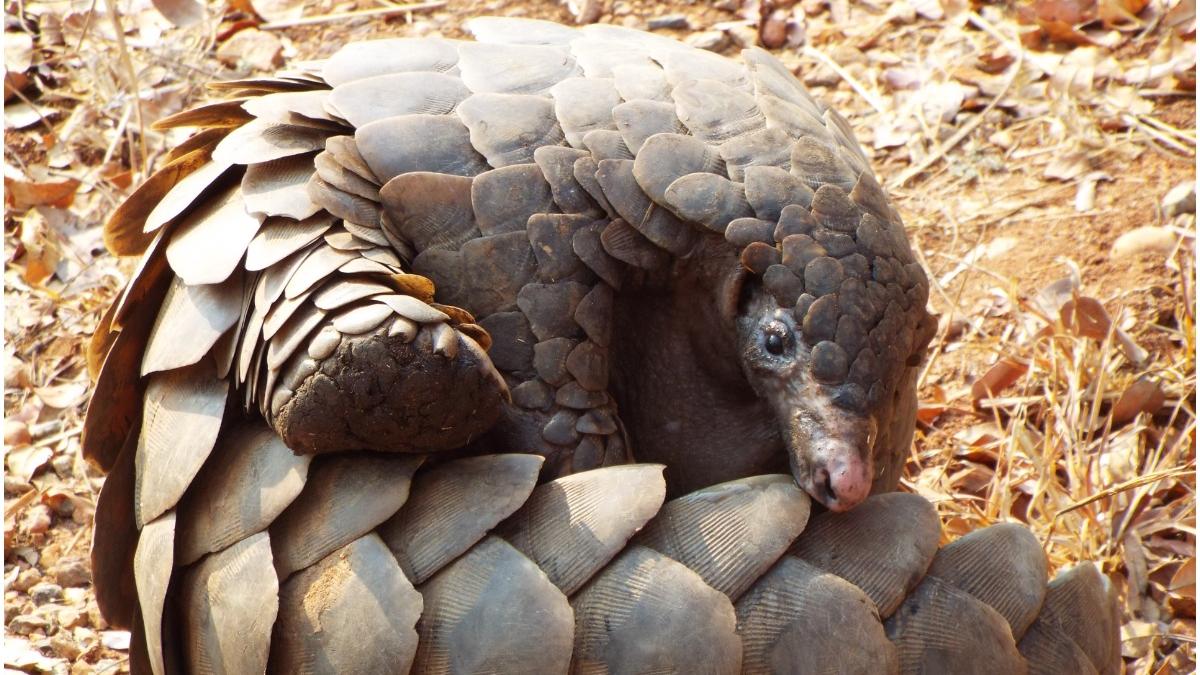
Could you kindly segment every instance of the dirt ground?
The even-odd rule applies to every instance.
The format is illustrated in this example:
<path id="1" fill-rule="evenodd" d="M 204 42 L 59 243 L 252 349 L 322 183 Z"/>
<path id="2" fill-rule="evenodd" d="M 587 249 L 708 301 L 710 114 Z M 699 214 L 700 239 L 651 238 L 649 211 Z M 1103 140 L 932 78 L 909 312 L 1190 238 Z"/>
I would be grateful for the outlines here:
<path id="1" fill-rule="evenodd" d="M 1195 3 L 1178 0 L 1051 0 L 990 4 L 929 0 L 680 1 L 591 0 L 578 3 L 602 21 L 658 31 L 733 56 L 748 44 L 766 43 L 814 92 L 847 116 L 893 197 L 934 284 L 931 305 L 942 321 L 921 381 L 920 427 L 903 485 L 934 500 L 944 518 L 946 540 L 1002 519 L 1027 523 L 1044 543 L 1054 569 L 1093 559 L 1122 593 L 1122 647 L 1127 673 L 1191 672 L 1195 666 Z M 210 5 L 197 25 L 174 27 L 146 0 L 58 0 L 6 3 L 5 242 L 5 667 L 28 672 L 125 672 L 128 634 L 107 627 L 91 596 L 87 558 L 95 499 L 104 478 L 79 455 L 79 437 L 90 384 L 83 354 L 87 338 L 134 265 L 104 252 L 99 224 L 166 150 L 183 138 L 146 129 L 153 120 L 205 99 L 207 81 L 272 70 L 287 60 L 322 58 L 346 41 L 376 36 L 440 34 L 457 38 L 468 15 L 494 14 L 574 21 L 575 9 L 551 0 L 455 1 L 378 16 L 389 5 L 323 0 L 241 0 L 229 8 Z M 119 8 L 122 31 L 115 31 L 110 8 Z M 353 15 L 296 25 L 334 12 Z M 190 5 L 162 0 L 169 14 Z"/>

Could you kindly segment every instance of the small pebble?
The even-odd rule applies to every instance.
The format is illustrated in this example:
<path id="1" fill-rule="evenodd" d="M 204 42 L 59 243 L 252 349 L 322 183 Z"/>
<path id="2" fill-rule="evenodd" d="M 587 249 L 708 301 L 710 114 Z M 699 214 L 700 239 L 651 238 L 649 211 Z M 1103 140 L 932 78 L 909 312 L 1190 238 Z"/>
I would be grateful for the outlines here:
<path id="1" fill-rule="evenodd" d="M 84 560 L 80 558 L 64 558 L 58 562 L 54 570 L 55 579 L 62 587 L 72 587 L 83 586 L 91 582 L 90 570 Z"/>
<path id="2" fill-rule="evenodd" d="M 79 610 L 73 607 L 65 607 L 57 611 L 56 618 L 58 624 L 62 627 L 71 629 L 82 626 L 86 623 L 86 615 L 82 614 Z"/>
<path id="3" fill-rule="evenodd" d="M 79 644 L 74 641 L 66 631 L 60 631 L 50 638 L 50 648 L 58 655 L 71 660 L 75 660 L 81 655 L 83 651 Z"/>
<path id="4" fill-rule="evenodd" d="M 668 29 L 674 29 L 687 30 L 689 27 L 689 22 L 686 16 L 681 14 L 671 14 L 662 16 L 650 18 L 648 21 L 648 26 L 651 30 Z"/>
<path id="5" fill-rule="evenodd" d="M 50 626 L 50 622 L 40 616 L 26 614 L 14 617 L 8 624 L 7 629 L 11 634 L 22 635 L 28 635 L 40 631 L 44 633 Z"/>
<path id="6" fill-rule="evenodd" d="M 98 635 L 95 631 L 87 627 L 76 627 L 72 632 L 75 641 L 87 647 L 89 647 L 98 642 Z"/>
<path id="7" fill-rule="evenodd" d="M 123 630 L 111 630 L 101 632 L 101 644 L 107 648 L 119 651 L 128 651 L 130 643 L 130 632 Z"/>
<path id="8" fill-rule="evenodd" d="M 841 77 L 830 67 L 822 63 L 816 67 L 803 73 L 803 81 L 806 86 L 816 86 L 831 87 L 835 86 L 841 81 Z"/>
<path id="9" fill-rule="evenodd" d="M 31 483 L 25 481 L 20 477 L 4 475 L 4 488 L 5 492 L 14 495 L 21 495 L 35 488 Z"/>
<path id="10" fill-rule="evenodd" d="M 69 454 L 61 454 L 51 459 L 51 465 L 57 475 L 61 478 L 67 479 L 71 477 L 74 472 L 73 457 Z"/>
<path id="11" fill-rule="evenodd" d="M 62 600 L 63 596 L 63 588 L 57 584 L 46 582 L 41 582 L 31 587 L 28 592 L 30 597 L 36 605 L 41 605 Z"/>
<path id="12" fill-rule="evenodd" d="M 725 31 L 729 36 L 737 47 L 745 49 L 756 46 L 758 41 L 758 33 L 752 26 L 744 24 L 738 24 L 725 28 Z"/>
<path id="13" fill-rule="evenodd" d="M 32 441 L 32 437 L 28 427 L 25 423 L 18 421 L 7 421 L 4 426 L 4 441 L 6 445 L 11 447 L 28 444 Z"/>
<path id="14" fill-rule="evenodd" d="M 37 504 L 30 508 L 25 514 L 21 521 L 20 526 L 21 529 L 31 534 L 41 534 L 48 531 L 52 523 L 51 512 L 48 506 L 44 504 Z"/>
<path id="15" fill-rule="evenodd" d="M 719 51 L 728 45 L 729 39 L 727 35 L 721 31 L 705 31 L 690 35 L 684 40 L 687 44 L 694 47 L 711 51 Z"/>
<path id="16" fill-rule="evenodd" d="M 1162 201 L 1163 216 L 1170 218 L 1180 214 L 1194 214 L 1196 210 L 1196 193 L 1194 181 L 1184 181 L 1167 192 Z"/>
<path id="17" fill-rule="evenodd" d="M 41 581 L 42 575 L 35 567 L 29 567 L 20 572 L 15 581 L 11 584 L 10 588 L 17 591 L 26 592 L 33 586 Z"/>
<path id="18" fill-rule="evenodd" d="M 788 24 L 788 14 L 782 10 L 774 10 L 766 19 L 762 24 L 761 35 L 763 46 L 769 49 L 777 49 L 785 44 L 787 40 Z"/>
<path id="19" fill-rule="evenodd" d="M 238 32 L 219 46 L 216 53 L 217 59 L 227 65 L 237 68 L 247 68 L 258 71 L 264 71 L 279 67 L 283 64 L 283 45 L 277 36 L 272 33 L 249 28 Z"/>

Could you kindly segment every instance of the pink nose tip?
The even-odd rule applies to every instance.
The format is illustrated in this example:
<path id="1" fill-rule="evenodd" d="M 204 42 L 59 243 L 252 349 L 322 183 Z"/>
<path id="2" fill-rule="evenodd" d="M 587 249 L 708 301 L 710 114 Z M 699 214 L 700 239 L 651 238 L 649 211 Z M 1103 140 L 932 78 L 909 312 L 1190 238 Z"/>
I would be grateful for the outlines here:
<path id="1" fill-rule="evenodd" d="M 871 490 L 871 479 L 867 464 L 856 456 L 848 458 L 837 458 L 830 461 L 827 467 L 826 489 L 828 494 L 827 507 L 834 511 L 847 511 L 865 500 Z"/>

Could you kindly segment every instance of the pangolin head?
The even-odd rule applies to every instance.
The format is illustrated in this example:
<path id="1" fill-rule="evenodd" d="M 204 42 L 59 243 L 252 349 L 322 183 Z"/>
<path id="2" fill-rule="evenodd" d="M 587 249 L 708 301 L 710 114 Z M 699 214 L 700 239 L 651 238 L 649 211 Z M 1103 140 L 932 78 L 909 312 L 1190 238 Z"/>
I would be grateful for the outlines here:
<path id="1" fill-rule="evenodd" d="M 753 244 L 742 251 L 741 260 L 746 271 L 734 311 L 737 353 L 749 383 L 774 412 L 796 482 L 814 498 L 835 512 L 850 509 L 867 498 L 876 479 L 893 468 L 906 450 L 912 422 L 899 419 L 913 414 L 915 380 L 913 376 L 937 324 L 926 309 L 928 282 L 909 245 L 897 213 L 863 209 L 836 187 L 824 186 L 808 207 L 790 206 L 784 210 L 772 244 Z M 893 426 L 906 424 L 909 434 L 893 432 Z"/>

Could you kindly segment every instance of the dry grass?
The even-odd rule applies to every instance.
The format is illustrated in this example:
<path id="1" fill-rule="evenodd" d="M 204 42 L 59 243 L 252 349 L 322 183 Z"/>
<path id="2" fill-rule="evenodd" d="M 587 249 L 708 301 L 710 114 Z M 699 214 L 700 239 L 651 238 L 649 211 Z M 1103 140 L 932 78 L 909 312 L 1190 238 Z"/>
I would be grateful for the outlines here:
<path id="1" fill-rule="evenodd" d="M 1195 666 L 1195 214 L 1166 217 L 1157 205 L 1172 184 L 1195 179 L 1194 28 L 1180 35 L 1180 0 L 1155 0 L 1132 22 L 1088 28 L 1098 46 L 1025 45 L 1013 11 L 993 5 L 970 11 L 956 2 L 808 0 L 797 6 L 804 19 L 805 46 L 776 51 L 808 81 L 815 94 L 848 116 L 892 192 L 935 283 L 931 305 L 944 319 L 922 379 L 921 424 L 904 485 L 936 501 L 950 539 L 978 526 L 1009 519 L 1027 523 L 1044 543 L 1054 568 L 1095 559 L 1123 593 L 1126 667 L 1130 673 L 1190 672 Z M 6 130 L 5 315 L 5 612 L 11 647 L 18 617 L 28 617 L 25 651 L 6 650 L 5 665 L 35 672 L 112 672 L 126 670 L 121 632 L 106 627 L 84 582 L 65 582 L 74 561 L 86 556 L 95 497 L 103 479 L 79 459 L 79 434 L 88 384 L 82 349 L 102 310 L 125 280 L 131 266 L 102 252 L 97 224 L 180 137 L 149 131 L 150 122 L 202 99 L 205 82 L 246 72 L 219 64 L 213 50 L 248 18 L 235 12 L 186 28 L 172 27 L 144 0 L 10 2 L 6 62 L 27 58 L 32 67 L 12 69 L 36 82 L 6 104 L 6 118 L 30 123 Z M 296 2 L 274 2 L 285 57 L 322 57 L 343 41 L 378 34 L 457 34 L 460 20 L 471 12 L 510 13 L 564 20 L 567 9 L 551 0 L 498 0 L 483 7 L 455 0 L 431 13 L 299 25 Z M 698 4 L 625 0 L 603 19 L 643 27 L 646 17 L 677 12 L 688 16 L 693 30 L 665 31 L 677 37 L 716 27 L 733 34 L 756 18 L 756 3 Z M 1170 250 L 1148 248 L 1120 257 L 1111 251 L 1118 236 L 1146 225 L 1174 233 Z M 393 14 L 396 7 L 313 0 L 302 5 L 305 18 L 363 10 Z M 60 599 L 36 605 L 30 585 L 55 581 L 66 587 Z M 16 33 L 29 34 L 31 50 L 9 50 Z M 1081 310 L 1061 312 L 1069 299 Z"/>

